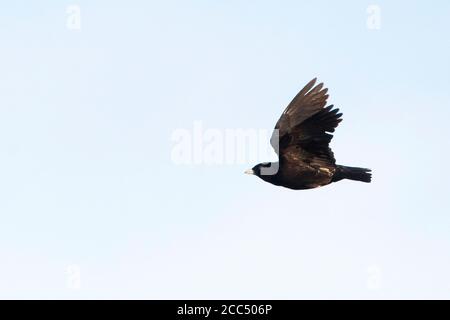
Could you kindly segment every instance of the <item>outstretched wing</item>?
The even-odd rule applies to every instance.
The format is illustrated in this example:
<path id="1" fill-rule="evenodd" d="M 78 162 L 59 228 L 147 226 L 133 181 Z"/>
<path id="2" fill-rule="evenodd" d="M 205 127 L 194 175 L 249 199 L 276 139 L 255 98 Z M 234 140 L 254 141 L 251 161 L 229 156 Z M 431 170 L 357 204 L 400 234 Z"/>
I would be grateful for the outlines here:
<path id="1" fill-rule="evenodd" d="M 333 153 L 329 147 L 329 144 L 333 136 L 331 134 L 342 120 L 342 113 L 338 113 L 339 109 L 333 109 L 333 105 L 325 107 L 328 97 L 327 93 L 328 89 L 323 88 L 323 82 L 315 86 L 316 79 L 313 79 L 298 93 L 284 111 L 277 123 L 271 139 L 271 144 L 278 153 L 281 161 L 284 159 L 288 161 L 300 161 L 308 163 L 314 166 L 334 165 L 335 161 Z"/>

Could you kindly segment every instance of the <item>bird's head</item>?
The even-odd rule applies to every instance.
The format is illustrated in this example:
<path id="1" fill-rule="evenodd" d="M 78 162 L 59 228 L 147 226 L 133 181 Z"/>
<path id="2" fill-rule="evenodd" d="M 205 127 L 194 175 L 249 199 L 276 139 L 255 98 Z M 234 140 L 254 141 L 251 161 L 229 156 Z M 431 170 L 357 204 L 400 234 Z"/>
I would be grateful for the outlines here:
<path id="1" fill-rule="evenodd" d="M 278 172 L 278 163 L 266 162 L 255 165 L 252 169 L 249 169 L 244 172 L 247 174 L 255 175 L 263 179 L 263 180 L 267 180 Z"/>

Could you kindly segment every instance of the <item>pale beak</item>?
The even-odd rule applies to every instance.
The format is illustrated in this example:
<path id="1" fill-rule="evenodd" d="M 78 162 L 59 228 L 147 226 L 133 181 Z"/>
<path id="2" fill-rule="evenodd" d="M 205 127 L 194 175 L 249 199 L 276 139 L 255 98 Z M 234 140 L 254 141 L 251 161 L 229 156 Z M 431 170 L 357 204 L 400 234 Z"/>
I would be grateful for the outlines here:
<path id="1" fill-rule="evenodd" d="M 251 169 L 246 170 L 244 173 L 247 174 L 254 175 L 255 174 L 253 170 Z"/>

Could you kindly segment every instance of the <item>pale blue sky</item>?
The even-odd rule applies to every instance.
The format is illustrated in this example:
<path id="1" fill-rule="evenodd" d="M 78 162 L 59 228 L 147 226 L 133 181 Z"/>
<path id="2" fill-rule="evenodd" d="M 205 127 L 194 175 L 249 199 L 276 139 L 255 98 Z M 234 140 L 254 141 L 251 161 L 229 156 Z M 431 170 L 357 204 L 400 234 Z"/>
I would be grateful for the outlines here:
<path id="1" fill-rule="evenodd" d="M 447 161 L 449 157 L 450 80 L 449 1 L 399 1 L 200 1 L 38 1 L 17 1 L 0 3 L 0 195 L 0 298 L 450 298 L 450 214 Z M 330 101 L 345 113 L 332 144 L 338 163 L 372 168 L 374 173 L 372 185 L 347 181 L 310 191 L 293 191 L 272 186 L 241 172 L 255 164 L 219 166 L 178 166 L 171 161 L 171 133 L 178 128 L 191 129 L 197 119 L 210 128 L 272 128 L 287 103 L 307 81 L 317 76 L 330 90 Z M 73 4 L 81 6 L 81 31 L 66 28 L 66 6 Z M 381 30 L 368 30 L 366 8 L 373 3 L 381 8 Z M 81 268 L 81 288 L 69 288 L 66 268 L 72 264 Z"/>

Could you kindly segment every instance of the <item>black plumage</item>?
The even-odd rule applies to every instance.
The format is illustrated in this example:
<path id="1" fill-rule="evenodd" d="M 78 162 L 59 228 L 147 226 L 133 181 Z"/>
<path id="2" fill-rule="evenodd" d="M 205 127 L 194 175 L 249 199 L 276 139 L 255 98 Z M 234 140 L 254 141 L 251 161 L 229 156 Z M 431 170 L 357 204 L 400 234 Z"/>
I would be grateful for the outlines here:
<path id="1" fill-rule="evenodd" d="M 276 125 L 270 141 L 278 155 L 280 161 L 272 163 L 268 162 L 259 164 L 246 172 L 257 176 L 269 183 L 293 189 L 308 189 L 326 185 L 344 179 L 366 182 L 371 182 L 371 169 L 337 165 L 332 151 L 329 145 L 336 127 L 342 120 L 340 111 L 332 105 L 326 106 L 328 97 L 327 93 L 328 89 L 323 88 L 323 82 L 315 86 L 316 79 L 313 79 L 298 93 L 284 111 Z"/>

